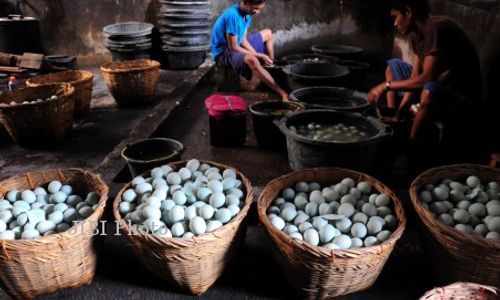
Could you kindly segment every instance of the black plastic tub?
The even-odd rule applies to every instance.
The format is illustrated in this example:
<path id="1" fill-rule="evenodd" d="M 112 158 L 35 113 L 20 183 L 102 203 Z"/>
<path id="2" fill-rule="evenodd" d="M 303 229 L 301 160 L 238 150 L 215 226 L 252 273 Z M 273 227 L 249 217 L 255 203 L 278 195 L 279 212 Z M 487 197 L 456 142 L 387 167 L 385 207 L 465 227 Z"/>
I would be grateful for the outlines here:
<path id="1" fill-rule="evenodd" d="M 315 53 L 333 56 L 343 59 L 354 59 L 359 57 L 363 51 L 363 49 L 359 47 L 352 46 L 346 45 L 332 44 L 327 45 L 312 45 L 311 50 Z"/>
<path id="2" fill-rule="evenodd" d="M 297 63 L 283 67 L 283 71 L 288 75 L 290 88 L 295 89 L 306 87 L 322 85 L 327 86 L 344 86 L 347 82 L 347 77 L 350 72 L 347 68 L 337 64 L 323 63 Z"/>
<path id="3" fill-rule="evenodd" d="M 282 150 L 286 148 L 286 139 L 285 137 L 276 124 L 275 121 L 281 119 L 286 114 L 295 112 L 298 108 L 298 107 L 291 104 L 280 101 L 266 101 L 260 102 L 254 104 L 249 107 L 252 117 L 254 132 L 259 146 L 263 148 L 276 149 Z"/>
<path id="4" fill-rule="evenodd" d="M 331 109 L 348 112 L 365 112 L 370 106 L 367 100 L 367 94 L 346 88 L 322 86 L 323 87 L 312 87 L 304 88 L 292 91 L 289 96 L 290 99 L 297 101 L 303 104 L 308 108 L 327 109 Z"/>
<path id="5" fill-rule="evenodd" d="M 176 140 L 165 138 L 152 138 L 143 140 L 127 145 L 121 152 L 122 157 L 127 161 L 132 177 L 135 177 L 155 167 L 167 164 L 167 163 L 180 160 L 184 149 L 183 144 Z"/>
<path id="6" fill-rule="evenodd" d="M 193 47 L 164 47 L 164 63 L 168 69 L 177 70 L 183 70 L 194 69 L 198 67 L 205 61 L 206 53 L 206 46 L 195 46 Z"/>
<path id="7" fill-rule="evenodd" d="M 370 170 L 373 165 L 373 160 L 379 144 L 383 140 L 391 135 L 391 128 L 380 121 L 372 117 L 367 117 L 357 113 L 348 113 L 331 110 L 304 110 L 282 118 L 279 124 L 280 130 L 285 134 L 287 141 L 287 148 L 290 167 L 294 170 L 299 170 L 318 167 L 326 167 L 333 166 L 365 171 Z M 294 126 L 298 126 L 308 123 L 312 121 L 317 122 L 334 123 L 342 123 L 355 126 L 362 130 L 368 134 L 367 138 L 363 140 L 355 142 L 343 142 L 314 140 L 298 134 L 289 127 Z"/>
<path id="8" fill-rule="evenodd" d="M 366 78 L 368 72 L 370 68 L 370 64 L 365 62 L 354 60 L 338 60 L 337 63 L 349 69 L 350 73 L 349 78 L 350 83 L 353 85 L 362 85 L 364 82 Z"/>
<path id="9" fill-rule="evenodd" d="M 163 35 L 162 40 L 166 45 L 171 46 L 182 46 L 180 47 L 189 46 L 198 46 L 207 45 L 210 43 L 210 39 L 209 35 L 169 35 L 165 34 L 167 35 Z"/>

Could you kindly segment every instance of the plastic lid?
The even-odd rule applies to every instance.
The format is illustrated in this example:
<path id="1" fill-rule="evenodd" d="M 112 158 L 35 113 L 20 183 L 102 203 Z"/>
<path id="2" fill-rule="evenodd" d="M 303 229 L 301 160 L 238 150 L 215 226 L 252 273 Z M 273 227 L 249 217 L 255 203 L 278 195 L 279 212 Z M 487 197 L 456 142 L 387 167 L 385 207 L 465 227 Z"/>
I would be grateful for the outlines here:
<path id="1" fill-rule="evenodd" d="M 205 107 L 208 111 L 209 115 L 218 119 L 222 118 L 225 115 L 231 115 L 235 116 L 239 115 L 246 114 L 248 107 L 246 103 L 243 98 L 238 96 L 232 95 L 225 95 L 215 94 L 208 97 L 205 101 Z"/>

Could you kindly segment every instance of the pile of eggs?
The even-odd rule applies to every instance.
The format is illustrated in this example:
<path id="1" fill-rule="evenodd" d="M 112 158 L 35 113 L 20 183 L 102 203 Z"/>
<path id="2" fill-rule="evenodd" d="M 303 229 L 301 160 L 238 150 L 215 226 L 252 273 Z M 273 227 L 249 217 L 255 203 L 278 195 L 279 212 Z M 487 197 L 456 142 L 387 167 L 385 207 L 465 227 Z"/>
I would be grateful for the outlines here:
<path id="1" fill-rule="evenodd" d="M 479 235 L 488 239 L 496 240 L 500 240 L 500 184 L 496 182 L 490 182 L 485 185 L 483 185 L 477 176 L 468 176 L 464 183 L 445 178 L 441 183 L 426 185 L 419 193 L 419 198 L 425 208 L 429 209 L 433 215 L 442 223 L 453 227 L 462 232 Z"/>
<path id="2" fill-rule="evenodd" d="M 13 101 L 10 102 L 10 105 L 15 106 L 15 105 L 26 104 L 30 104 L 41 103 L 45 101 L 56 100 L 58 99 L 58 96 L 54 95 L 52 95 L 52 96 L 45 99 L 46 100 L 40 99 L 34 100 L 32 101 L 26 100 L 20 103 Z"/>
<path id="3" fill-rule="evenodd" d="M 317 183 L 298 182 L 292 187 L 287 187 L 281 191 L 281 197 L 277 198 L 267 210 L 267 215 L 271 223 L 278 229 L 292 238 L 305 241 L 313 245 L 335 250 L 373 246 L 381 243 L 388 239 L 399 224 L 390 207 L 391 199 L 385 194 L 378 194 L 372 187 L 369 182 L 364 181 L 357 183 L 351 178 L 347 177 L 340 182 L 323 188 Z"/>
<path id="4" fill-rule="evenodd" d="M 4 199 L 0 196 L 0 240 L 9 240 L 20 239 L 31 240 L 51 234 L 64 232 L 73 226 L 75 222 L 79 222 L 84 220 L 92 214 L 97 208 L 99 202 L 100 196 L 93 192 L 88 193 L 84 200 L 81 196 L 74 194 L 72 185 L 64 185 L 59 181 L 53 181 L 48 184 L 47 189 L 43 187 L 38 187 L 32 190 L 11 190 L 7 192 Z"/>
<path id="5" fill-rule="evenodd" d="M 355 126 L 349 126 L 342 123 L 332 124 L 323 124 L 312 122 L 311 123 L 297 126 L 290 126 L 290 129 L 298 134 L 314 140 L 328 141 L 345 142 L 355 142 L 363 140 L 368 137 L 367 133 L 361 130 Z"/>
<path id="6" fill-rule="evenodd" d="M 139 227 L 141 231 L 154 234 L 163 237 L 184 237 L 188 238 L 216 230 L 231 221 L 238 213 L 244 205 L 245 197 L 244 187 L 242 181 L 238 179 L 235 171 L 231 169 L 222 170 L 194 159 L 187 162 L 185 166 L 176 171 L 167 165 L 152 169 L 151 177 L 145 178 L 140 176 L 133 179 L 131 184 L 132 188 L 125 190 L 122 195 L 119 210 L 124 219 Z"/>

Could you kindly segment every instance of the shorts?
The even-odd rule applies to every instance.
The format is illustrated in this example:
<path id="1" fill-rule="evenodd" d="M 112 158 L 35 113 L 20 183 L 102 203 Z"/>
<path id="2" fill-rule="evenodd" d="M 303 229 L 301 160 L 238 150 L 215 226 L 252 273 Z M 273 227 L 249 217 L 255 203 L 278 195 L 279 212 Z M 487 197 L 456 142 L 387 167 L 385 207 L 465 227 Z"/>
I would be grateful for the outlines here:
<path id="1" fill-rule="evenodd" d="M 251 79 L 252 73 L 249 67 L 245 64 L 244 59 L 246 54 L 236 51 L 231 50 L 227 48 L 226 50 L 215 58 L 216 62 L 225 65 L 230 66 L 235 72 L 249 80 Z M 266 49 L 260 31 L 247 37 L 248 41 L 256 51 L 258 53 L 266 54 Z"/>
<path id="2" fill-rule="evenodd" d="M 411 76 L 413 68 L 412 65 L 409 64 L 400 59 L 391 59 L 387 61 L 388 66 L 390 69 L 395 80 L 398 81 L 409 79 Z M 404 95 L 405 91 L 396 91 L 397 95 L 401 97 Z"/>

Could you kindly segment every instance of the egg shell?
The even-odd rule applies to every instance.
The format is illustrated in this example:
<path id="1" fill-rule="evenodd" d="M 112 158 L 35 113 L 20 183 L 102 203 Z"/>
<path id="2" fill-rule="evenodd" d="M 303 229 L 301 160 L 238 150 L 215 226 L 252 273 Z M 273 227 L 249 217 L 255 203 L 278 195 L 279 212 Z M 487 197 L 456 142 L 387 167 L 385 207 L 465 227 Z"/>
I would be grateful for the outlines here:
<path id="1" fill-rule="evenodd" d="M 297 195 L 294 199 L 294 204 L 298 210 L 304 210 L 306 206 L 309 202 L 308 201 L 306 198 L 300 195 Z"/>
<path id="2" fill-rule="evenodd" d="M 324 188 L 322 192 L 323 197 L 325 198 L 327 202 L 337 201 L 338 200 L 340 196 L 338 192 L 333 189 L 329 188 Z"/>
<path id="3" fill-rule="evenodd" d="M 284 202 L 286 203 L 282 203 L 279 207 L 281 211 L 282 211 L 287 208 L 290 208 L 296 210 L 296 206 L 293 203 L 289 202 Z"/>
<path id="4" fill-rule="evenodd" d="M 341 205 L 337 202 L 333 201 L 329 203 L 329 206 L 331 210 L 331 213 L 335 213 L 336 215 L 338 213 L 338 209 L 340 206 Z"/>
<path id="5" fill-rule="evenodd" d="M 353 215 L 355 211 L 354 206 L 350 203 L 344 203 L 340 205 L 337 211 L 337 213 L 344 216 L 348 218 L 352 216 Z"/>
<path id="6" fill-rule="evenodd" d="M 5 211 L 9 209 L 12 209 L 13 207 L 11 203 L 9 201 L 5 200 L 0 200 L 0 212 Z"/>
<path id="7" fill-rule="evenodd" d="M 349 203 L 353 205 L 353 206 L 355 205 L 357 201 L 353 195 L 349 194 L 342 196 L 340 203 L 342 204 Z"/>
<path id="8" fill-rule="evenodd" d="M 307 222 L 304 222 L 298 225 L 298 227 L 300 232 L 303 233 L 308 229 L 313 228 L 313 225 L 309 222 L 305 221 Z"/>
<path id="9" fill-rule="evenodd" d="M 21 238 L 26 240 L 30 240 L 37 239 L 39 236 L 40 238 L 40 233 L 35 229 L 31 229 L 27 230 L 24 230 L 26 231 L 22 232 Z"/>
<path id="10" fill-rule="evenodd" d="M 375 235 L 376 234 L 382 230 L 383 224 L 379 219 L 370 219 L 367 224 L 368 233 L 371 235 Z"/>
<path id="11" fill-rule="evenodd" d="M 195 159 L 191 159 L 186 163 L 186 167 L 192 172 L 197 171 L 200 166 L 200 164 L 199 160 Z"/>
<path id="12" fill-rule="evenodd" d="M 270 206 L 267 210 L 267 214 L 274 214 L 279 215 L 281 212 L 280 208 L 276 206 Z M 227 205 L 227 200 L 226 203 Z"/>
<path id="13" fill-rule="evenodd" d="M 328 243 L 322 246 L 322 247 L 326 248 L 330 250 L 337 250 L 342 249 L 336 244 L 332 243 Z"/>
<path id="14" fill-rule="evenodd" d="M 497 232 L 492 231 L 488 233 L 487 233 L 485 237 L 486 237 L 486 239 L 494 240 L 499 241 L 500 239 L 500 234 Z"/>
<path id="15" fill-rule="evenodd" d="M 22 192 L 21 195 L 22 200 L 30 204 L 35 202 L 36 200 L 36 195 L 33 191 L 29 190 L 26 190 Z"/>
<path id="16" fill-rule="evenodd" d="M 324 244 L 328 243 L 334 239 L 336 235 L 336 231 L 333 225 L 329 224 L 328 224 L 324 226 L 319 230 L 319 235 L 321 243 L 325 243 Z"/>
<path id="17" fill-rule="evenodd" d="M 380 243 L 382 243 L 388 239 L 392 234 L 393 233 L 387 230 L 382 230 L 384 231 L 379 232 L 376 237 Z"/>
<path id="18" fill-rule="evenodd" d="M 289 188 L 285 188 L 282 192 L 282 197 L 286 200 L 291 201 L 295 196 L 295 191 L 293 189 Z"/>
<path id="19" fill-rule="evenodd" d="M 13 208 L 22 208 L 28 210 L 30 210 L 31 207 L 30 204 L 22 200 L 20 200 L 13 203 Z"/>
<path id="20" fill-rule="evenodd" d="M 68 208 L 67 210 L 63 212 L 63 221 L 66 223 L 70 224 L 75 220 L 78 218 L 78 211 L 74 208 Z"/>
<path id="21" fill-rule="evenodd" d="M 478 217 L 481 218 L 487 215 L 487 210 L 485 205 L 481 203 L 474 203 L 469 206 L 468 211 L 469 213 Z"/>
<path id="22" fill-rule="evenodd" d="M 191 220 L 197 216 L 197 207 L 193 206 L 188 206 L 190 207 L 185 208 L 185 215 L 184 220 L 189 222 Z"/>
<path id="23" fill-rule="evenodd" d="M 206 233 L 207 232 L 212 232 L 223 226 L 223 225 L 220 221 L 216 220 L 212 220 L 207 223 Z"/>
<path id="24" fill-rule="evenodd" d="M 316 216 L 318 213 L 319 205 L 315 202 L 311 202 L 307 204 L 305 208 L 305 212 L 311 217 Z"/>
<path id="25" fill-rule="evenodd" d="M 355 186 L 355 182 L 352 178 L 348 177 L 347 177 L 343 179 L 342 179 L 341 183 L 349 187 L 350 188 L 354 187 Z"/>
<path id="26" fill-rule="evenodd" d="M 343 219 L 336 221 L 335 225 L 338 230 L 343 233 L 345 233 L 350 232 L 350 231 L 352 224 L 351 220 L 348 218 L 343 218 Z"/>
<path id="27" fill-rule="evenodd" d="M 63 222 L 64 218 L 63 212 L 57 210 L 50 214 L 47 219 L 50 221 L 51 221 L 56 225 L 57 225 Z"/>
<path id="28" fill-rule="evenodd" d="M 368 202 L 374 205 L 375 205 L 375 201 L 377 197 L 380 194 L 375 193 L 373 195 L 372 193 L 369 197 Z"/>
<path id="29" fill-rule="evenodd" d="M 169 212 L 169 218 L 172 223 L 177 223 L 185 219 L 185 212 L 183 207 L 178 205 L 177 205 L 173 207 L 172 208 Z"/>
<path id="30" fill-rule="evenodd" d="M 37 195 L 47 195 L 47 191 L 42 187 L 38 187 L 34 189 L 33 192 Z"/>
<path id="31" fill-rule="evenodd" d="M 321 185 L 319 183 L 315 182 L 311 182 L 310 184 L 309 182 L 309 191 L 321 190 Z"/>
<path id="32" fill-rule="evenodd" d="M 162 227 L 158 229 L 158 230 L 154 232 L 154 235 L 164 238 L 171 238 L 173 237 L 171 232 L 166 226 L 162 226 Z"/>
<path id="33" fill-rule="evenodd" d="M 339 196 L 342 196 L 346 194 L 348 190 L 349 187 L 348 186 L 341 183 L 340 183 L 336 185 L 335 184 L 334 190 L 339 193 Z"/>
<path id="34" fill-rule="evenodd" d="M 299 230 L 297 226 L 290 224 L 289 224 L 284 227 L 283 232 L 284 232 L 289 235 L 294 232 L 299 232 Z"/>
<path id="35" fill-rule="evenodd" d="M 304 233 L 304 240 L 309 243 L 315 246 L 317 246 L 319 243 L 319 236 L 318 232 L 314 229 L 312 228 L 308 228 Z"/>
<path id="36" fill-rule="evenodd" d="M 467 186 L 469 186 L 471 188 L 475 188 L 479 186 L 480 184 L 480 179 L 476 176 L 469 176 L 468 178 L 467 176 L 466 182 Z"/>
<path id="37" fill-rule="evenodd" d="M 439 201 L 443 201 L 448 199 L 449 195 L 449 194 L 448 190 L 441 186 L 439 186 L 434 189 L 432 194 L 435 199 Z"/>
<path id="38" fill-rule="evenodd" d="M 441 214 L 440 216 L 439 214 L 438 220 L 442 223 L 449 226 L 454 226 L 455 224 L 454 220 L 452 216 L 448 214 Z"/>
<path id="39" fill-rule="evenodd" d="M 274 205 L 279 206 L 284 203 L 286 203 L 286 200 L 283 198 L 280 197 L 278 198 L 274 201 Z"/>
<path id="40" fill-rule="evenodd" d="M 362 208 L 362 212 L 366 214 L 368 216 L 376 216 L 377 214 L 377 208 L 374 204 L 370 203 L 365 203 Z"/>
<path id="41" fill-rule="evenodd" d="M 239 198 L 240 200 L 244 195 L 244 194 L 242 190 L 240 189 L 235 188 L 228 190 L 227 194 L 232 194 Z"/>
<path id="42" fill-rule="evenodd" d="M 470 216 L 467 210 L 459 209 L 458 210 L 454 212 L 453 217 L 454 221 L 458 223 L 465 224 L 469 222 Z"/>
<path id="43" fill-rule="evenodd" d="M 352 225 L 351 230 L 352 237 L 363 238 L 367 235 L 367 230 L 366 226 L 362 223 L 356 223 Z"/>
<path id="44" fill-rule="evenodd" d="M 371 191 L 371 186 L 369 182 L 363 181 L 364 182 L 359 182 L 357 185 L 357 189 L 361 191 L 360 192 L 366 195 L 370 193 Z"/>
<path id="45" fill-rule="evenodd" d="M 217 208 L 218 208 L 222 207 L 225 203 L 225 195 L 221 192 L 215 192 L 210 196 L 209 203 L 212 207 Z"/>
<path id="46" fill-rule="evenodd" d="M 359 200 L 361 198 L 362 194 L 360 190 L 355 187 L 352 187 L 349 192 L 349 194 L 353 196 L 356 199 L 354 200 Z"/>
<path id="47" fill-rule="evenodd" d="M 151 193 L 153 190 L 153 188 L 151 184 L 146 182 L 141 182 L 143 183 L 138 184 L 135 189 L 136 193 L 141 195 L 147 193 Z"/>
<path id="48" fill-rule="evenodd" d="M 320 217 L 317 217 L 313 219 L 313 227 L 317 229 L 317 230 L 321 230 L 320 229 L 328 224 L 328 221 Z"/>
<path id="49" fill-rule="evenodd" d="M 368 216 L 365 214 L 361 212 L 358 212 L 353 216 L 352 221 L 355 223 L 361 223 L 366 225 L 366 224 L 368 220 Z"/>
<path id="50" fill-rule="evenodd" d="M 66 194 L 67 195 L 71 195 L 73 191 L 73 187 L 69 185 L 63 185 L 60 190 L 62 192 Z"/>
<path id="51" fill-rule="evenodd" d="M 479 225 L 475 226 L 474 231 L 478 234 L 482 236 L 485 236 L 488 232 L 489 231 L 486 225 L 484 224 L 477 224 Z"/>
<path id="52" fill-rule="evenodd" d="M 232 218 L 232 215 L 230 210 L 226 208 L 221 208 L 215 212 L 215 218 L 219 221 L 224 224 L 228 223 Z"/>
<path id="53" fill-rule="evenodd" d="M 489 201 L 486 206 L 488 215 L 493 216 L 500 216 L 500 203 L 492 203 L 492 201 Z"/>
<path id="54" fill-rule="evenodd" d="M 340 249 L 346 249 L 350 248 L 352 243 L 350 237 L 346 235 L 342 235 L 335 237 L 335 239 L 333 241 L 334 244 L 338 245 Z"/>
<path id="55" fill-rule="evenodd" d="M 303 240 L 303 237 L 301 233 L 299 232 L 293 232 L 288 235 L 293 239 L 302 240 Z"/>
<path id="56" fill-rule="evenodd" d="M 490 219 L 486 223 L 487 226 L 490 231 L 494 231 L 498 233 L 500 233 L 500 216 L 496 216 Z"/>
<path id="57" fill-rule="evenodd" d="M 379 242 L 377 238 L 373 236 L 370 236 L 366 237 L 364 241 L 364 245 L 367 247 L 374 246 L 379 244 Z"/>
<path id="58" fill-rule="evenodd" d="M 273 217 L 275 218 L 270 218 L 270 220 L 274 227 L 275 227 L 279 230 L 282 230 L 285 226 L 285 221 L 280 217 Z"/>
<path id="59" fill-rule="evenodd" d="M 390 203 L 390 198 L 388 196 L 384 194 L 381 194 L 377 196 L 375 200 L 375 205 L 379 207 L 384 206 L 388 206 Z"/>
<path id="60" fill-rule="evenodd" d="M 7 229 L 7 223 L 2 220 L 0 220 L 0 233 L 6 231 Z M 26 215 L 26 219 L 27 221 L 27 217 Z"/>
<path id="61" fill-rule="evenodd" d="M 303 223 L 309 220 L 310 219 L 309 215 L 305 214 L 298 214 L 293 221 L 295 226 L 298 226 Z"/>
<path id="62" fill-rule="evenodd" d="M 453 227 L 458 230 L 465 233 L 472 233 L 474 231 L 472 227 L 468 225 L 461 224 L 457 224 Z"/>
<path id="63" fill-rule="evenodd" d="M 180 237 L 185 233 L 185 229 L 184 225 L 180 222 L 179 222 L 172 224 L 171 232 L 174 238 L 175 237 Z"/>
<path id="64" fill-rule="evenodd" d="M 319 215 L 331 214 L 332 212 L 332 207 L 327 203 L 320 203 L 318 211 L 319 211 Z"/>
<path id="65" fill-rule="evenodd" d="M 181 184 L 182 180 L 181 176 L 176 172 L 171 172 L 167 175 L 166 180 L 169 185 L 177 185 Z"/>
<path id="66" fill-rule="evenodd" d="M 5 230 L 7 231 L 0 232 L 0 240 L 15 240 L 16 238 L 15 234 L 14 232 L 10 230 Z"/>
<path id="67" fill-rule="evenodd" d="M 297 182 L 295 185 L 295 191 L 298 192 L 306 192 L 306 194 L 309 190 L 309 185 L 305 182 Z"/>
<path id="68" fill-rule="evenodd" d="M 49 220 L 45 221 L 43 221 L 37 224 L 36 228 L 40 234 L 40 235 L 44 235 L 46 232 L 55 230 L 56 226 L 57 225 L 53 222 Z"/>
<path id="69" fill-rule="evenodd" d="M 190 221 L 189 226 L 190 230 L 196 235 L 198 235 L 202 234 L 206 232 L 206 226 L 207 228 L 205 221 L 202 217 L 195 217 Z"/>
<path id="70" fill-rule="evenodd" d="M 53 181 L 49 183 L 48 187 L 48 191 L 53 194 L 59 191 L 60 191 L 61 187 L 62 187 L 62 183 L 59 181 Z"/>

